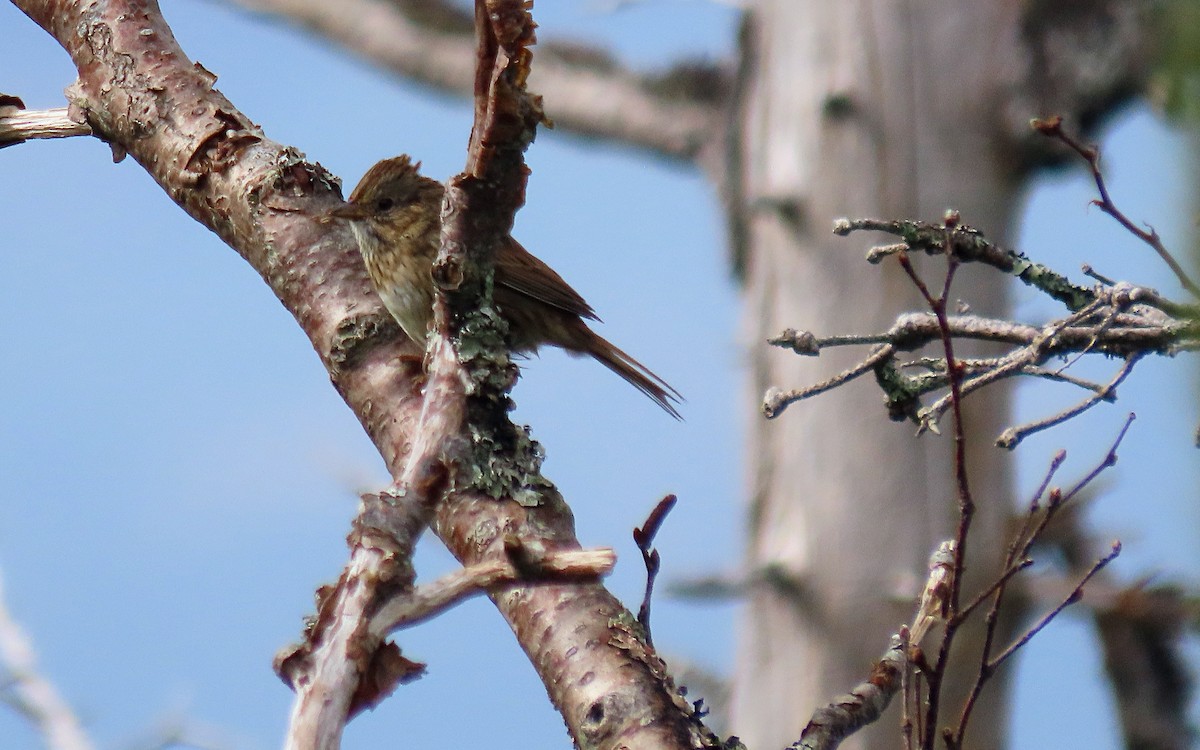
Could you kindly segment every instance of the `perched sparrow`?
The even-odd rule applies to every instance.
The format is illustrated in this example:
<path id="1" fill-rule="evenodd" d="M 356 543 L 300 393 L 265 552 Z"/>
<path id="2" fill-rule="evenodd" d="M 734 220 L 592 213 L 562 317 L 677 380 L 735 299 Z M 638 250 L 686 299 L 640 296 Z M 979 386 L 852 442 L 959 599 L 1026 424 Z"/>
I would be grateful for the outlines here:
<path id="1" fill-rule="evenodd" d="M 375 163 L 356 186 L 347 203 L 328 212 L 330 217 L 348 219 L 374 286 L 385 305 L 409 337 L 419 344 L 424 344 L 431 326 L 434 289 L 432 266 L 438 250 L 441 226 L 440 213 L 445 186 L 420 174 L 406 155 Z M 497 250 L 493 294 L 496 306 L 509 325 L 509 346 L 513 352 L 529 353 L 546 344 L 565 349 L 568 353 L 590 355 L 651 398 L 672 416 L 681 418 L 674 404 L 682 399 L 676 390 L 637 361 L 591 330 L 583 319 L 598 319 L 590 305 L 558 275 L 511 237 Z"/>

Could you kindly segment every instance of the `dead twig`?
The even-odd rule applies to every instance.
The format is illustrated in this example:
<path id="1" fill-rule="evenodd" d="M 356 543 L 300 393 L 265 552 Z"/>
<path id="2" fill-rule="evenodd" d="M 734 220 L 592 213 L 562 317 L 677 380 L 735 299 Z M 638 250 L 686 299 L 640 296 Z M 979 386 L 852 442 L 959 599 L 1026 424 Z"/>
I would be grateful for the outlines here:
<path id="1" fill-rule="evenodd" d="M 1103 400 L 1109 402 L 1115 400 L 1116 387 L 1122 383 L 1131 372 L 1141 355 L 1129 355 L 1121 368 L 1108 384 L 1082 401 L 1054 415 L 1032 422 L 1007 429 L 995 440 L 998 446 L 1011 450 L 1024 439 L 1030 435 L 1062 423 L 1082 413 Z"/>
<path id="2" fill-rule="evenodd" d="M 510 559 L 493 559 L 473 564 L 448 574 L 429 584 L 417 586 L 409 592 L 395 597 L 384 603 L 369 620 L 368 629 L 371 634 L 381 639 L 395 630 L 429 620 L 471 597 L 485 593 L 498 586 L 520 582 L 527 583 L 579 580 L 593 580 L 608 574 L 616 563 L 616 555 L 610 547 L 585 550 L 560 550 L 534 560 L 524 560 L 519 564 Z"/>
<path id="3" fill-rule="evenodd" d="M 851 689 L 849 693 L 835 698 L 830 704 L 817 710 L 801 733 L 801 738 L 789 747 L 793 750 L 834 750 L 848 736 L 878 719 L 900 687 L 907 665 L 907 634 L 902 632 L 892 636 L 889 647 L 873 667 L 867 679 Z"/>
<path id="4" fill-rule="evenodd" d="M 94 131 L 85 123 L 79 122 L 72 118 L 68 109 L 64 107 L 46 110 L 27 110 L 18 97 L 0 94 L 0 148 L 17 144 L 30 139 L 42 139 L 92 135 Z"/>

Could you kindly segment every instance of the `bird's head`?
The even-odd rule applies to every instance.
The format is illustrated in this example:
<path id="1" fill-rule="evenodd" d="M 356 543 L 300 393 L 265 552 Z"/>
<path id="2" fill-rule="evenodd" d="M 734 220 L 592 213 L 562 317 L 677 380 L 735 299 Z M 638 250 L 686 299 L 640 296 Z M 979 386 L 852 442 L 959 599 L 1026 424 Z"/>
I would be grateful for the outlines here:
<path id="1" fill-rule="evenodd" d="M 327 212 L 326 217 L 333 219 L 344 219 L 352 222 L 383 221 L 422 202 L 429 190 L 440 189 L 440 183 L 419 174 L 420 163 L 413 163 L 406 154 L 378 162 L 364 175 L 352 192 L 348 201 Z"/>

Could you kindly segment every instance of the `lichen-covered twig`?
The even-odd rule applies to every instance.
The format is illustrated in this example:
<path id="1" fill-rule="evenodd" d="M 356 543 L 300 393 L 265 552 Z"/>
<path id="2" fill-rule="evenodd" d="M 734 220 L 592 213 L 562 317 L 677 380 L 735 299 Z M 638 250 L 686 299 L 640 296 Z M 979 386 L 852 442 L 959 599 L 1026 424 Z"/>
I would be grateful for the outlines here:
<path id="1" fill-rule="evenodd" d="M 904 264 L 908 251 L 945 255 L 952 265 L 965 262 L 983 263 L 1013 275 L 1064 304 L 1069 314 L 1042 326 L 964 314 L 910 313 L 901 315 L 890 329 L 877 333 L 819 337 L 810 332 L 788 329 L 768 342 L 806 356 L 817 356 L 826 346 L 873 345 L 870 353 L 855 365 L 818 384 L 784 391 L 774 387 L 765 394 L 762 408 L 767 417 L 776 417 L 789 405 L 843 385 L 867 372 L 874 372 L 891 419 L 909 419 L 918 425 L 918 431 L 939 431 L 939 423 L 954 402 L 946 357 L 925 356 L 909 361 L 898 360 L 898 353 L 915 351 L 940 341 L 943 330 L 952 338 L 1009 346 L 1006 355 L 960 360 L 961 396 L 966 397 L 989 385 L 1023 375 L 1070 383 L 1088 391 L 1086 398 L 1056 414 L 1005 430 L 997 439 L 997 445 L 1012 449 L 1026 436 L 1065 421 L 1100 402 L 1115 400 L 1116 388 L 1145 354 L 1171 355 L 1200 348 L 1200 306 L 1172 302 L 1154 290 L 1123 282 L 1082 286 L 1019 253 L 995 246 L 976 230 L 961 225 L 952 211 L 944 224 L 932 224 L 918 221 L 838 220 L 833 231 L 843 235 L 862 230 L 883 231 L 903 238 L 903 243 L 878 246 L 867 255 L 874 262 L 895 256 Z M 1064 370 L 1089 353 L 1122 358 L 1123 365 L 1106 384 L 1073 377 Z M 924 396 L 947 390 L 929 405 L 921 403 Z M 1064 366 L 1048 367 L 1050 359 L 1070 357 Z"/>
<path id="2" fill-rule="evenodd" d="M 833 233 L 844 237 L 855 231 L 874 231 L 885 232 L 902 238 L 903 243 L 874 247 L 867 255 L 867 261 L 876 264 L 901 250 L 951 256 L 963 263 L 975 262 L 991 266 L 1015 277 L 1066 305 L 1072 311 L 1080 309 L 1094 299 L 1091 290 L 1074 284 L 1065 277 L 1047 266 L 1032 261 L 1022 253 L 1003 248 L 987 240 L 982 233 L 968 226 L 956 223 L 952 226 L 912 220 L 844 219 L 835 220 Z"/>
<path id="3" fill-rule="evenodd" d="M 844 236 L 857 231 L 887 232 L 903 241 L 875 246 L 866 255 L 871 264 L 896 256 L 932 306 L 935 301 L 906 263 L 909 252 L 944 256 L 949 264 L 948 283 L 958 263 L 980 263 L 1016 277 L 1067 307 L 1068 316 L 1041 326 L 969 316 L 947 316 L 944 310 L 901 316 L 890 330 L 877 334 L 822 337 L 790 329 L 769 342 L 804 355 L 818 355 L 822 347 L 871 344 L 876 346 L 859 364 L 820 384 L 785 391 L 772 387 L 764 398 L 763 410 L 769 418 L 777 416 L 790 404 L 840 386 L 871 369 L 885 394 L 888 413 L 894 419 L 911 419 L 923 430 L 937 432 L 940 418 L 956 403 L 957 394 L 946 393 L 929 406 L 921 405 L 922 396 L 954 386 L 951 364 L 945 358 L 925 357 L 918 360 L 925 372 L 910 376 L 891 355 L 896 351 L 913 351 L 948 334 L 952 338 L 1002 344 L 1012 348 L 1003 356 L 972 360 L 962 371 L 961 395 L 966 396 L 990 384 L 1021 375 L 1063 380 L 1088 389 L 1088 396 L 1060 413 L 1003 431 L 996 444 L 1011 449 L 1027 436 L 1067 420 L 1101 402 L 1115 399 L 1115 389 L 1146 354 L 1171 355 L 1200 348 L 1200 305 L 1170 300 L 1154 290 L 1125 282 L 1113 282 L 1089 270 L 1085 272 L 1100 283 L 1090 287 L 1076 284 L 1053 269 L 987 240 L 979 231 L 961 224 L 957 212 L 950 211 L 941 224 L 912 220 L 838 219 L 833 233 Z M 1166 249 L 1156 231 L 1136 226 L 1112 201 L 1099 166 L 1099 151 L 1066 134 L 1058 117 L 1033 121 L 1034 129 L 1067 145 L 1087 161 L 1100 196 L 1094 203 L 1155 250 L 1189 292 L 1200 297 L 1200 290 Z M 1071 378 L 1064 371 L 1088 353 L 1122 357 L 1124 366 L 1104 385 Z M 1048 359 L 1073 355 L 1061 368 L 1045 368 Z"/>

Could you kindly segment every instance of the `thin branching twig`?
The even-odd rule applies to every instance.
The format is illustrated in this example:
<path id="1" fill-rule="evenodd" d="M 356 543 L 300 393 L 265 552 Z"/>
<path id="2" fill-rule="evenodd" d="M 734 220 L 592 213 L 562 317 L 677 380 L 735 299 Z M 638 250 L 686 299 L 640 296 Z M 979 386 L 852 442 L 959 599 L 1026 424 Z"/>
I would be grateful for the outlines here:
<path id="1" fill-rule="evenodd" d="M 935 662 L 922 670 L 928 690 L 922 722 L 921 744 L 922 748 L 932 748 L 941 705 L 942 691 L 951 649 L 961 621 L 952 616 L 958 611 L 967 556 L 967 545 L 975 508 L 968 475 L 967 438 L 962 410 L 963 394 L 963 372 L 957 363 L 947 311 L 952 283 L 961 261 L 951 253 L 946 256 L 946 269 L 940 294 L 935 298 L 911 263 L 906 252 L 897 253 L 898 262 L 936 317 L 950 389 L 954 447 L 953 469 L 958 505 L 958 521 L 953 542 L 948 549 L 951 559 L 948 577 L 943 573 L 938 605 L 945 620 Z M 949 235 L 958 225 L 958 214 L 948 212 L 944 225 L 946 248 L 951 246 Z"/>
<path id="2" fill-rule="evenodd" d="M 1165 246 L 1155 229 L 1147 225 L 1146 229 L 1139 227 L 1118 208 L 1111 198 L 1104 178 L 1100 168 L 1100 151 L 1096 146 L 1085 144 L 1065 131 L 1062 125 L 1062 117 L 1055 116 L 1044 119 L 1034 119 L 1030 125 L 1039 133 L 1058 140 L 1081 156 L 1088 164 L 1100 198 L 1091 202 L 1114 219 L 1125 229 L 1151 247 L 1171 270 L 1182 286 L 1194 296 L 1200 297 L 1200 288 L 1191 279 Z"/>
<path id="3" fill-rule="evenodd" d="M 957 727 L 944 731 L 943 738 L 951 750 L 961 747 L 974 708 L 985 686 L 1003 663 L 1070 604 L 1078 600 L 1084 584 L 1119 553 L 1119 542 L 1086 573 L 1071 593 L 1022 636 L 1018 638 L 998 656 L 993 657 L 992 650 L 996 639 L 1000 613 L 1008 585 L 1015 573 L 1031 565 L 1029 553 L 1054 518 L 1107 468 L 1115 464 L 1118 449 L 1135 417 L 1131 413 L 1103 458 L 1065 493 L 1058 488 L 1050 489 L 1051 481 L 1067 457 L 1065 451 L 1059 451 L 1052 460 L 1041 482 L 1033 495 L 1021 525 L 1007 548 L 1002 575 L 967 607 L 956 614 L 964 619 L 987 598 L 991 597 L 991 604 L 985 617 L 985 633 L 975 681 L 962 709 Z"/>
<path id="4" fill-rule="evenodd" d="M 768 342 L 806 356 L 818 356 L 825 346 L 872 345 L 870 353 L 855 365 L 819 384 L 787 390 L 772 387 L 765 395 L 762 408 L 767 417 L 776 418 L 789 405 L 846 384 L 871 370 L 886 396 L 886 407 L 892 419 L 909 419 L 918 425 L 918 431 L 939 432 L 939 422 L 959 399 L 992 384 L 1020 376 L 1067 382 L 1090 391 L 1083 400 L 1053 415 L 1004 430 L 996 444 L 1011 450 L 1026 436 L 1064 422 L 1100 402 L 1114 400 L 1116 387 L 1128 376 L 1138 361 L 1148 353 L 1168 356 L 1200 348 L 1200 304 L 1176 302 L 1147 287 L 1106 278 L 1085 266 L 1085 273 L 1099 283 L 1092 286 L 1078 285 L 1061 273 L 1022 254 L 993 244 L 979 231 L 962 224 L 956 212 L 950 211 L 942 223 L 864 218 L 835 220 L 833 233 L 844 236 L 861 231 L 884 232 L 902 240 L 871 247 L 866 257 L 874 265 L 894 256 L 920 290 L 931 312 L 903 314 L 889 330 L 877 333 L 819 337 L 811 332 L 788 329 Z M 1040 325 L 968 315 L 951 316 L 937 306 L 960 263 L 982 264 L 1014 277 L 1067 307 L 1066 317 Z M 1200 296 L 1198 288 L 1170 253 L 1154 229 L 1138 227 L 1114 204 L 1099 166 L 1099 151 L 1066 133 L 1059 117 L 1032 121 L 1036 131 L 1059 140 L 1087 161 L 1100 196 L 1094 203 L 1136 237 L 1151 246 L 1193 296 Z M 957 367 L 946 357 L 921 357 L 914 361 L 897 361 L 897 354 L 939 343 L 944 352 L 946 337 L 999 344 L 1009 349 L 1005 355 L 962 361 Z M 917 252 L 945 257 L 950 265 L 942 295 L 935 297 L 915 276 L 907 256 Z M 1104 384 L 1071 376 L 1065 372 L 1085 355 L 1120 357 L 1124 365 Z M 922 405 L 921 398 L 945 390 L 930 406 Z M 1061 367 L 1046 366 L 1053 358 L 1067 358 Z M 903 371 L 915 365 L 925 371 L 914 374 Z"/>
<path id="5" fill-rule="evenodd" d="M 934 338 L 941 346 L 941 357 L 927 357 L 901 364 L 890 358 L 896 349 L 914 347 L 911 326 L 887 339 L 877 339 L 867 368 L 862 363 L 832 380 L 844 382 L 871 368 L 883 384 L 899 382 L 909 391 L 900 398 L 889 393 L 889 407 L 933 429 L 944 411 L 952 415 L 954 448 L 953 470 L 959 514 L 954 539 L 941 544 L 931 563 L 930 580 L 913 621 L 909 656 L 915 669 L 912 681 L 907 680 L 903 730 L 911 745 L 914 731 L 920 748 L 933 750 L 939 738 L 952 750 L 961 748 L 970 717 L 984 687 L 1004 662 L 1082 594 L 1083 586 L 1119 552 L 1119 544 L 1092 566 L 1062 601 L 996 656 L 993 652 L 1001 605 L 1010 582 L 1032 563 L 1028 551 L 1061 507 L 1116 459 L 1116 449 L 1133 419 L 1132 414 L 1103 460 L 1067 493 L 1053 489 L 1043 510 L 1041 501 L 1065 455 L 1056 456 L 1031 503 L 1029 515 L 1009 546 L 1000 574 L 964 607 L 961 601 L 967 549 L 975 506 L 968 478 L 968 460 L 962 405 L 966 395 L 992 382 L 1042 366 L 1069 330 L 1078 356 L 1112 344 L 1103 337 L 1132 324 L 1139 329 L 1137 314 L 1162 315 L 1159 307 L 1133 305 L 1128 288 L 1098 288 L 1076 297 L 1054 280 L 1059 296 L 1069 298 L 1070 315 L 1041 329 L 1006 327 L 1005 332 L 1021 345 L 1007 356 L 959 361 L 953 347 L 957 332 L 979 333 L 978 319 L 953 319 L 947 312 L 953 280 L 962 260 L 957 253 L 962 246 L 977 252 L 983 241 L 971 231 L 969 243 L 956 242 L 955 234 L 962 231 L 956 214 L 948 213 L 944 223 L 922 239 L 922 248 L 941 247 L 947 266 L 937 294 L 915 270 L 907 250 L 890 248 L 882 257 L 894 257 L 932 313 L 923 320 L 925 343 Z M 976 681 L 965 701 L 956 727 L 938 730 L 945 678 L 956 633 L 970 615 L 990 599 Z M 1086 381 L 1074 383 L 1089 390 L 1088 398 L 1063 416 L 1038 421 L 1012 436 L 1013 444 L 1032 432 L 1078 413 L 1101 400 L 1108 400 L 1143 352 L 1127 352 L 1124 366 L 1108 384 L 1098 387 Z M 866 342 L 860 337 L 840 337 L 823 342 L 811 334 L 789 330 L 771 342 L 807 355 L 819 352 L 821 346 Z M 950 391 L 931 407 L 916 409 L 914 394 L 933 380 Z M 942 624 L 941 635 L 931 660 L 920 645 L 933 624 Z M 898 372 L 906 364 L 925 372 L 911 377 Z M 785 397 L 775 403 L 786 406 Z"/>

